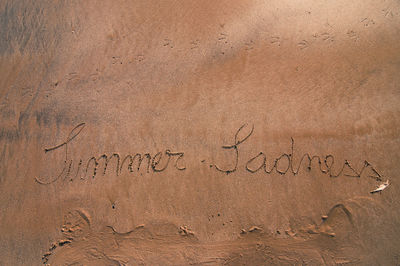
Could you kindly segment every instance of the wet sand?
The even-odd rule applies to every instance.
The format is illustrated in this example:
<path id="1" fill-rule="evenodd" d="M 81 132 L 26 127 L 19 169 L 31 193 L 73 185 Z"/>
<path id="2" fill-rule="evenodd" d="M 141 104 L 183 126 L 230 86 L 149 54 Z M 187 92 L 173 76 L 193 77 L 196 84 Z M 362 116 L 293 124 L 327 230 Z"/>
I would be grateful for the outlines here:
<path id="1" fill-rule="evenodd" d="M 0 215 L 0 265 L 214 265 L 327 264 L 395 265 L 400 263 L 399 163 L 400 93 L 400 4 L 395 1 L 337 1 L 333 3 L 312 1 L 136 1 L 38 2 L 5 0 L 0 3 L 0 70 L 0 199 L 2 203 Z"/>

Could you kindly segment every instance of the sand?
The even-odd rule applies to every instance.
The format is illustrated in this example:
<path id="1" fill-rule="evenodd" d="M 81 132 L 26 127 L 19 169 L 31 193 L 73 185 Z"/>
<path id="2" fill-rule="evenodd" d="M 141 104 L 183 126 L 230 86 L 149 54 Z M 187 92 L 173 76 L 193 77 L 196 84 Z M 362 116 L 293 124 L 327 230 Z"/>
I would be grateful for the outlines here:
<path id="1" fill-rule="evenodd" d="M 4 1 L 0 3 L 0 194 L 0 265 L 269 265 L 274 264 L 285 265 L 395 265 L 400 264 L 399 138 L 400 134 L 400 5 L 398 1 L 193 1 Z"/>

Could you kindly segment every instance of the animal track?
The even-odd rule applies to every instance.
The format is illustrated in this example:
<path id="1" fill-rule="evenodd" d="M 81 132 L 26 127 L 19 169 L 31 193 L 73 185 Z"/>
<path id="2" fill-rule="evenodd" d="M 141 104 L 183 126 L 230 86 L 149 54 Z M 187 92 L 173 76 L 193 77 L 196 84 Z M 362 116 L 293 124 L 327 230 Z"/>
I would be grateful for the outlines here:
<path id="1" fill-rule="evenodd" d="M 225 41 L 226 44 L 227 42 L 227 37 L 228 35 L 224 33 L 220 33 L 219 38 L 218 36 L 218 41 Z"/>
<path id="2" fill-rule="evenodd" d="M 385 17 L 393 17 L 393 13 L 390 7 L 388 7 L 382 10 L 382 11 Z"/>
<path id="3" fill-rule="evenodd" d="M 319 39 L 325 42 L 333 42 L 335 35 L 329 32 L 324 32 L 322 33 L 315 33 L 311 35 L 314 40 L 318 40 Z M 308 45 L 307 41 L 305 40 L 304 40 L 298 44 L 304 47 L 303 48 L 303 49 L 307 47 L 304 46 Z"/>
<path id="4" fill-rule="evenodd" d="M 279 46 L 281 45 L 281 40 L 279 36 L 272 36 L 270 39 L 270 43 L 273 44 L 275 44 Z"/>
<path id="5" fill-rule="evenodd" d="M 350 29 L 347 33 L 347 36 L 354 41 L 357 41 L 359 39 L 358 35 L 355 31 L 351 30 Z"/>
<path id="6" fill-rule="evenodd" d="M 248 50 L 252 50 L 254 48 L 254 44 L 253 40 L 250 40 L 250 42 L 245 43 L 246 48 L 244 49 Z"/>
<path id="7" fill-rule="evenodd" d="M 145 59 L 144 55 L 139 54 L 139 55 L 136 56 L 135 61 L 141 62 Z"/>
<path id="8" fill-rule="evenodd" d="M 191 49 L 195 49 L 198 48 L 198 47 L 200 43 L 200 42 L 197 38 L 196 40 L 191 42 L 190 45 L 191 43 Z"/>
<path id="9" fill-rule="evenodd" d="M 96 72 L 89 75 L 89 77 L 92 81 L 96 81 L 99 77 L 99 69 L 96 69 Z"/>
<path id="10" fill-rule="evenodd" d="M 323 41 L 328 41 L 332 42 L 334 41 L 334 37 L 333 34 L 332 34 L 328 32 L 325 32 L 320 35 L 320 36 Z"/>
<path id="11" fill-rule="evenodd" d="M 28 96 L 31 97 L 33 96 L 33 89 L 30 87 L 24 87 L 22 88 L 21 89 L 21 96 L 24 97 Z"/>
<path id="12" fill-rule="evenodd" d="M 309 47 L 309 44 L 307 40 L 302 40 L 302 41 L 298 43 L 298 46 L 301 48 L 299 49 L 304 49 Z"/>
<path id="13" fill-rule="evenodd" d="M 112 59 L 112 64 L 115 65 L 113 64 L 118 64 L 118 63 L 122 64 L 122 61 L 121 61 L 119 56 L 113 56 Z"/>
<path id="14" fill-rule="evenodd" d="M 66 78 L 68 80 L 76 79 L 78 76 L 79 75 L 75 72 L 72 72 L 68 74 Z"/>
<path id="15" fill-rule="evenodd" d="M 375 24 L 374 20 L 366 17 L 367 18 L 362 19 L 361 22 L 365 25 L 363 26 L 367 27 L 371 25 L 374 25 Z"/>
<path id="16" fill-rule="evenodd" d="M 168 47 L 173 48 L 174 46 L 173 42 L 171 42 L 173 41 L 167 38 L 165 40 L 164 38 L 163 45 L 164 47 Z"/>

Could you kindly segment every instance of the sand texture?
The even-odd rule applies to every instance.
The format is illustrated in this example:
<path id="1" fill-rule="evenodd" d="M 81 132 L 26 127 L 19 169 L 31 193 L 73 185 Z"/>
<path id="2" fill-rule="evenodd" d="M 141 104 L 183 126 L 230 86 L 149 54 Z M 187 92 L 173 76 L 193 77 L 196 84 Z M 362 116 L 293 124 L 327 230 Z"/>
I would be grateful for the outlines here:
<path id="1" fill-rule="evenodd" d="M 169 0 L 107 1 L 22 1 L 0 0 L 0 218 L 0 265 L 400 265 L 400 2 L 392 0 L 318 1 Z"/>

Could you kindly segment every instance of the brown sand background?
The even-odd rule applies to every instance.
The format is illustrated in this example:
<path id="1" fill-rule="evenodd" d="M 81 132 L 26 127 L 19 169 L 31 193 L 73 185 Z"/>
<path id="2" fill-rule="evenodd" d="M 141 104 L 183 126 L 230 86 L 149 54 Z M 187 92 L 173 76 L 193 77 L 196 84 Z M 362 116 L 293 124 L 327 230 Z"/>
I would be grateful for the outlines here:
<path id="1" fill-rule="evenodd" d="M 187 265 L 334 264 L 393 265 L 400 264 L 399 138 L 400 112 L 400 2 L 394 1 L 105 1 L 4 1 L 0 2 L 0 221 L 0 265 Z M 319 170 L 318 162 L 314 161 L 310 171 L 304 163 L 296 176 L 292 173 L 251 173 L 245 169 L 247 161 L 262 151 L 266 154 L 269 168 L 280 154 L 291 152 L 291 138 L 294 142 L 293 166 L 298 166 L 302 154 L 319 155 L 323 165 L 326 154 L 335 157 L 334 173 L 338 172 L 346 159 L 358 173 L 366 161 L 370 163 L 360 177 L 348 177 L 354 173 L 348 166 L 337 179 Z M 164 153 L 159 167 L 165 163 L 167 149 L 185 154 L 175 166 L 176 154 L 165 171 L 147 173 L 145 161 L 139 171 L 126 165 L 117 176 L 116 156 L 110 159 L 105 175 L 101 161 L 94 179 L 90 166 L 87 174 L 82 170 L 92 156 L 119 154 L 123 159 L 127 154 Z M 227 169 L 235 165 L 235 150 L 221 147 L 235 144 L 234 135 L 243 124 L 239 140 L 254 131 L 238 148 L 239 157 L 236 171 L 226 175 L 215 167 Z M 73 160 L 72 166 L 56 179 L 64 166 L 66 145 L 48 152 L 44 150 L 65 142 L 75 126 L 70 137 L 76 136 L 68 144 L 67 163 Z M 368 193 L 388 178 L 391 184 L 381 193 Z M 285 169 L 287 163 L 283 158 L 278 169 Z"/>

